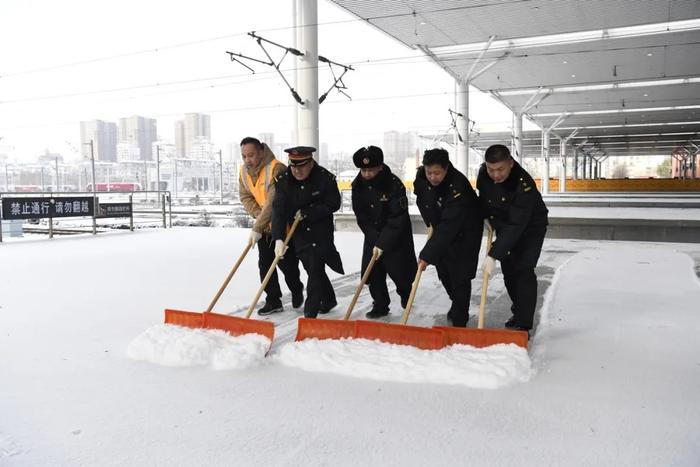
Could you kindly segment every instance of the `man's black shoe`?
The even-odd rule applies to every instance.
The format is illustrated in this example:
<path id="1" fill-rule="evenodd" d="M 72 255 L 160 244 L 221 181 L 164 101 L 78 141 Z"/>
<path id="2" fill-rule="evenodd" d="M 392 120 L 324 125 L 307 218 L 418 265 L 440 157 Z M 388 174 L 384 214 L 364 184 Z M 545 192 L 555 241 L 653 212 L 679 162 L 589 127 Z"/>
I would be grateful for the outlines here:
<path id="1" fill-rule="evenodd" d="M 257 314 L 261 316 L 264 316 L 283 311 L 283 307 L 281 301 L 279 299 L 271 301 L 266 301 L 265 305 L 258 309 Z"/>
<path id="2" fill-rule="evenodd" d="M 514 325 L 514 326 L 507 328 L 514 331 L 523 331 L 527 332 L 528 336 L 528 340 L 529 340 L 531 336 L 530 334 L 530 330 L 524 327 L 518 325 Z"/>
<path id="3" fill-rule="evenodd" d="M 323 302 L 323 303 L 320 308 L 319 313 L 320 314 L 326 314 L 330 312 L 336 305 L 337 307 L 337 302 L 338 301 L 335 300 L 328 302 Z"/>
<path id="4" fill-rule="evenodd" d="M 454 318 L 451 311 L 447 313 L 447 320 L 450 326 L 455 327 L 466 327 L 467 323 L 466 321 L 463 323 L 459 322 L 455 322 Z"/>
<path id="5" fill-rule="evenodd" d="M 509 318 L 504 324 L 505 327 L 508 328 L 513 328 L 517 326 L 514 315 L 513 317 Z"/>
<path id="6" fill-rule="evenodd" d="M 384 317 L 388 315 L 389 313 L 389 309 L 387 308 L 374 308 L 365 314 L 366 317 L 370 319 L 376 319 Z"/>
<path id="7" fill-rule="evenodd" d="M 292 304 L 293 308 L 299 308 L 303 305 L 304 301 L 303 289 L 302 289 L 295 292 L 292 292 Z"/>

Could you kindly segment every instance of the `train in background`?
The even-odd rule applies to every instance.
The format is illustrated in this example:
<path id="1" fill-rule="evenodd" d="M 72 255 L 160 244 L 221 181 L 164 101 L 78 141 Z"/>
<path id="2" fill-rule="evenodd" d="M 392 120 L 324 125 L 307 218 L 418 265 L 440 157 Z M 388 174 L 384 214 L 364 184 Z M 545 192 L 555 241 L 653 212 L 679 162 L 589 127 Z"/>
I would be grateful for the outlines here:
<path id="1" fill-rule="evenodd" d="M 141 184 L 132 182 L 119 182 L 117 183 L 97 183 L 95 186 L 95 191 L 100 192 L 133 192 L 142 190 Z M 85 191 L 89 192 L 93 190 L 91 182 L 86 186 Z"/>

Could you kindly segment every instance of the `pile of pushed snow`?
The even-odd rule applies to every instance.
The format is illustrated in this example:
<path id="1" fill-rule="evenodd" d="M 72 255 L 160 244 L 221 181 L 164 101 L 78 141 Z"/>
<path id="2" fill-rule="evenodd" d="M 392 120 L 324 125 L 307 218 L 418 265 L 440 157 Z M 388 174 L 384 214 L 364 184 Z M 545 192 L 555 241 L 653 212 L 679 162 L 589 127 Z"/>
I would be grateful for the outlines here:
<path id="1" fill-rule="evenodd" d="M 438 350 L 423 350 L 410 346 L 390 344 L 366 339 L 328 339 L 324 340 L 308 339 L 283 346 L 274 358 L 280 363 L 310 371 L 326 372 L 371 379 L 403 382 L 422 383 L 457 384 L 477 388 L 497 388 L 517 382 L 528 381 L 533 372 L 527 350 L 513 344 L 502 344 L 481 348 L 457 344 Z"/>
<path id="2" fill-rule="evenodd" d="M 264 360 L 266 353 L 270 346 L 270 339 L 258 334 L 246 334 L 235 337 L 224 331 L 209 329 L 196 329 L 167 324 L 159 324 L 149 328 L 131 342 L 127 349 L 127 354 L 130 358 L 168 366 L 193 366 L 197 365 L 210 366 L 216 370 L 239 369 L 250 367 L 258 364 Z"/>

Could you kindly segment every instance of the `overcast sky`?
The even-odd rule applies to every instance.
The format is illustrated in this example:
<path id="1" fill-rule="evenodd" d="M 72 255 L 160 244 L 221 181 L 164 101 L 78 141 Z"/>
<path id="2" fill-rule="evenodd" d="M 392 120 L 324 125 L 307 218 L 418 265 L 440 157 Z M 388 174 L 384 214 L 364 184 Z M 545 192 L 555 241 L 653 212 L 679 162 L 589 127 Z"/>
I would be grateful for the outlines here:
<path id="1" fill-rule="evenodd" d="M 226 49 L 263 59 L 263 53 L 246 33 L 253 30 L 266 38 L 289 46 L 293 45 L 292 2 L 283 0 L 169 2 L 158 0 L 87 1 L 3 0 L 0 25 L 0 152 L 18 160 L 32 160 L 46 148 L 72 158 L 69 142 L 78 147 L 80 121 L 98 119 L 113 121 L 133 115 L 157 118 L 159 136 L 166 140 L 173 138 L 173 123 L 188 111 L 211 114 L 213 142 L 217 149 L 248 135 L 274 131 L 277 141 L 291 142 L 294 102 L 282 80 L 268 67 L 253 64 L 255 75 L 227 58 Z M 352 64 L 356 71 L 347 73 L 345 81 L 352 101 L 335 92 L 321 105 L 320 138 L 333 151 L 350 151 L 379 137 L 388 130 L 442 133 L 448 129 L 450 120 L 447 108 L 454 108 L 454 82 L 445 72 L 393 39 L 324 0 L 319 0 L 319 53 L 336 62 Z M 511 124 L 510 114 L 488 97 L 471 94 L 471 116 L 481 128 L 508 130 Z M 321 69 L 318 87 L 322 93 L 333 83 L 328 70 Z M 287 57 L 281 68 L 292 69 L 294 63 Z M 276 60 L 281 56 L 279 50 L 269 49 Z"/>

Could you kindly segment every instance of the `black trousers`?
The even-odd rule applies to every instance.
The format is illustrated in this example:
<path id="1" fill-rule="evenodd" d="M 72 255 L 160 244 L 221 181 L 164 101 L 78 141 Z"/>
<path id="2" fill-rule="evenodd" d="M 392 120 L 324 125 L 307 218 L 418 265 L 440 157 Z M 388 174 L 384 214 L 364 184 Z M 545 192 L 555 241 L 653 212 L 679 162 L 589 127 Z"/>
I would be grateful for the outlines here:
<path id="1" fill-rule="evenodd" d="M 288 249 L 284 256 L 278 263 L 278 268 L 283 272 L 285 281 L 291 292 L 303 291 L 303 284 L 300 280 L 299 261 L 297 257 L 291 249 Z M 269 234 L 264 234 L 261 239 L 257 242 L 258 250 L 258 263 L 260 279 L 262 281 L 266 275 L 275 258 L 274 245 Z M 265 289 L 266 296 L 266 300 L 279 300 L 282 295 L 278 279 L 277 269 L 275 270 L 270 279 Z"/>
<path id="2" fill-rule="evenodd" d="M 304 316 L 308 318 L 316 318 L 320 310 L 328 311 L 333 306 L 337 303 L 335 293 L 325 270 L 326 264 L 319 254 L 316 253 L 313 248 L 308 248 L 302 253 L 300 252 L 299 257 L 308 276 L 306 288 L 307 296 L 304 305 Z"/>
<path id="3" fill-rule="evenodd" d="M 451 308 L 448 313 L 454 327 L 465 327 L 469 318 L 469 312 L 471 292 L 471 278 L 465 273 L 463 265 L 458 262 L 455 258 L 442 259 L 436 266 L 438 277 L 452 302 Z"/>
<path id="4" fill-rule="evenodd" d="M 530 232 L 522 237 L 508 256 L 501 261 L 501 267 L 504 277 L 504 282 L 509 296 L 513 304 L 512 308 L 515 324 L 526 329 L 532 329 L 537 300 L 537 278 L 535 272 L 535 267 L 540 255 L 545 235 L 547 229 L 543 228 L 534 232 Z"/>
<path id="5" fill-rule="evenodd" d="M 387 284 L 387 274 L 396 285 L 396 290 L 402 301 L 406 302 L 410 294 L 413 279 L 414 279 L 417 267 L 415 256 L 413 258 L 401 257 L 396 251 L 388 254 L 383 255 L 376 261 L 368 280 L 370 294 L 374 302 L 374 308 L 379 309 L 389 309 L 390 299 Z M 371 259 L 372 253 L 372 248 L 365 248 L 363 252 L 362 265 L 362 273 L 363 275 Z"/>

